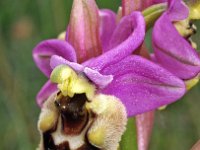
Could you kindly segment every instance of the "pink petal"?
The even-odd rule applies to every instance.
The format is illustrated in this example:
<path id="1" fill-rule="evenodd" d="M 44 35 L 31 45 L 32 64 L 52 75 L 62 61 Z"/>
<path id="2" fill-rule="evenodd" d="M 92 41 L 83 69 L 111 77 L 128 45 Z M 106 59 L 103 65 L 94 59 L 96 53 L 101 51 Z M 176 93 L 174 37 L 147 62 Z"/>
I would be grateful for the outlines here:
<path id="1" fill-rule="evenodd" d="M 92 81 L 94 82 L 92 83 L 95 83 L 98 87 L 103 89 L 104 88 L 109 84 L 112 82 L 113 78 L 113 76 L 111 75 L 103 75 L 101 74 L 97 71 L 86 67 L 84 70 L 85 75 Z"/>
<path id="2" fill-rule="evenodd" d="M 185 19 L 188 16 L 189 12 L 189 11 L 185 3 L 181 0 L 168 0 L 168 3 L 169 7 L 165 14 L 167 14 L 171 21 L 177 21 Z"/>
<path id="3" fill-rule="evenodd" d="M 52 70 L 50 66 L 50 60 L 51 56 L 56 54 L 57 55 L 61 56 L 70 61 L 75 61 L 76 63 L 76 55 L 74 50 L 72 46 L 66 42 L 61 40 L 53 39 L 49 40 L 43 41 L 36 46 L 33 51 L 33 58 L 38 68 L 39 68 L 48 78 Z"/>
<path id="4" fill-rule="evenodd" d="M 146 112 L 157 108 L 164 105 L 169 104 L 177 100 L 183 96 L 185 92 L 185 86 L 184 82 L 166 70 L 150 61 L 144 58 L 134 55 L 136 56 L 129 56 L 126 58 L 115 64 L 110 65 L 100 71 L 100 73 L 105 74 L 112 74 L 114 78 L 112 82 L 104 89 L 101 91 L 104 93 L 114 95 L 118 97 L 123 102 L 126 107 L 128 112 L 128 116 L 132 116 L 137 114 Z"/>
<path id="5" fill-rule="evenodd" d="M 57 91 L 57 85 L 50 82 L 52 81 L 48 80 L 41 89 L 37 95 L 36 99 L 37 103 L 41 108 L 43 103 L 43 102 L 48 99 L 49 96 L 53 93 Z"/>
<path id="6" fill-rule="evenodd" d="M 129 55 L 141 45 L 144 39 L 145 33 L 145 24 L 144 19 L 141 13 L 139 12 L 133 12 L 131 15 L 123 17 L 114 32 L 111 41 L 113 41 L 112 46 L 113 48 L 101 55 L 95 59 L 90 62 L 92 63 L 87 63 L 88 67 L 93 68 L 96 70 L 100 70 L 106 66 L 111 64 L 119 62 L 122 59 Z"/>
<path id="7" fill-rule="evenodd" d="M 100 19 L 100 34 L 101 40 L 103 51 L 104 52 L 105 52 L 109 49 L 108 48 L 109 45 L 108 45 L 114 30 L 116 27 L 116 15 L 113 11 L 106 9 L 104 9 L 99 11 Z"/>

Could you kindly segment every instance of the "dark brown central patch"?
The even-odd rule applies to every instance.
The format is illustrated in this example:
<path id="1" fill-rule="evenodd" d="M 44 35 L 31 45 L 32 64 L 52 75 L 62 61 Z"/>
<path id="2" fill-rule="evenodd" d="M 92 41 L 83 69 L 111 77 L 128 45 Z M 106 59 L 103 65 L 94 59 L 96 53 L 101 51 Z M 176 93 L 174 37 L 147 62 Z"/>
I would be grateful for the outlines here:
<path id="1" fill-rule="evenodd" d="M 62 122 L 62 127 L 65 134 L 70 135 L 75 135 L 80 134 L 88 122 L 88 113 L 85 107 L 85 103 L 87 100 L 87 98 L 85 94 L 76 94 L 73 98 L 67 97 L 62 97 L 59 99 L 55 101 L 55 103 L 59 110 L 61 114 Z"/>
<path id="2" fill-rule="evenodd" d="M 55 104 L 59 111 L 61 115 L 62 123 L 62 129 L 64 134 L 69 135 L 76 135 L 80 134 L 87 125 L 89 121 L 89 113 L 85 107 L 85 104 L 87 100 L 87 98 L 85 94 L 79 94 L 73 95 L 75 96 L 71 98 L 67 96 L 62 96 L 60 92 L 59 92 L 57 97 L 59 97 L 55 100 Z M 44 133 L 43 134 L 43 139 L 44 149 L 47 150 L 70 150 L 69 144 L 68 141 L 66 141 L 58 145 L 55 145 L 54 141 L 51 135 L 56 129 L 57 127 L 56 125 L 54 128 Z M 87 138 L 85 138 L 85 144 L 78 148 L 77 150 L 101 150 L 91 145 L 87 140 Z"/>

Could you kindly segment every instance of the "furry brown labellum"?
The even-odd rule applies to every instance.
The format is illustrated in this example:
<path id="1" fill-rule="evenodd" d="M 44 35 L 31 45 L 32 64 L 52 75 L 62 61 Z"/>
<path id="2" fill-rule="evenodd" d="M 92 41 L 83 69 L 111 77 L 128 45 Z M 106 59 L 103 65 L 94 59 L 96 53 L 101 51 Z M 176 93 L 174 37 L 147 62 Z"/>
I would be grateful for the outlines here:
<path id="1" fill-rule="evenodd" d="M 117 150 L 118 144 L 125 129 L 126 122 L 127 120 L 126 111 L 122 103 L 116 97 L 100 94 L 93 97 L 95 98 L 91 101 L 88 101 L 87 97 L 84 93 L 82 94 L 76 94 L 72 97 L 62 95 L 59 91 L 57 94 L 55 93 L 45 102 L 40 115 L 38 123 L 38 128 L 41 135 L 41 139 L 40 143 L 39 150 Z"/>

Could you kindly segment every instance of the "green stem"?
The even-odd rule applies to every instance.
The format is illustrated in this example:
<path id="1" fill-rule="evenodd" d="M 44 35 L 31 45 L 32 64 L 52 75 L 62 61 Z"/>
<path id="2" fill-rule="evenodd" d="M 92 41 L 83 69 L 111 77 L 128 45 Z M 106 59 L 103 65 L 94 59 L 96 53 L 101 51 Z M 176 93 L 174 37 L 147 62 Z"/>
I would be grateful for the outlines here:
<path id="1" fill-rule="evenodd" d="M 153 6 L 149 7 L 142 12 L 143 15 L 145 19 L 146 25 L 146 30 L 147 30 L 152 27 L 154 23 L 161 15 L 166 9 L 167 8 L 167 4 L 165 3 L 160 3 L 162 4 L 151 5 Z"/>
<path id="2" fill-rule="evenodd" d="M 120 148 L 117 150 L 137 150 L 137 143 L 136 134 L 135 118 L 129 118 L 128 121 L 125 133 L 124 134 L 122 137 L 122 139 L 120 143 Z"/>

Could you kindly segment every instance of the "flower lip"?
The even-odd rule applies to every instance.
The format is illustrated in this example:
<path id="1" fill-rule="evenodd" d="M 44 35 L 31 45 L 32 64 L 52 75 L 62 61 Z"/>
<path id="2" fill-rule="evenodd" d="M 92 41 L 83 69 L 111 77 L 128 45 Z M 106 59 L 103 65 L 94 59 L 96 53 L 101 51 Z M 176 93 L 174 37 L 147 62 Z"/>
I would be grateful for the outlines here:
<path id="1" fill-rule="evenodd" d="M 84 110 L 84 106 L 86 102 L 87 100 L 88 102 L 86 95 L 84 94 L 77 94 L 75 95 L 71 98 L 67 96 L 59 95 L 63 93 L 59 92 L 57 95 L 57 97 L 55 101 L 55 104 L 58 109 L 62 115 L 66 117 L 71 120 L 75 120 L 73 121 L 80 119 L 86 112 L 85 108 Z"/>
<path id="2" fill-rule="evenodd" d="M 66 99 L 66 97 L 62 97 L 61 92 L 58 92 L 57 99 L 61 100 L 64 102 L 59 101 L 55 104 L 52 98 L 50 98 L 45 102 L 44 106 L 40 115 L 39 125 L 39 129 L 42 136 L 43 136 L 40 144 L 40 148 L 51 149 L 58 149 L 62 148 L 67 149 L 65 148 L 72 149 L 80 149 L 87 150 L 89 149 L 94 150 L 107 149 L 111 150 L 112 149 L 116 149 L 120 140 L 120 138 L 125 129 L 126 122 L 127 120 L 125 107 L 123 105 L 116 97 L 99 94 L 95 96 L 94 101 L 90 102 L 86 101 L 86 95 L 78 95 L 71 99 Z M 75 108 L 75 113 L 77 106 L 81 108 L 83 107 L 77 102 L 82 98 L 82 104 L 87 103 L 89 107 L 84 107 L 83 110 L 86 113 L 83 113 L 77 117 L 72 118 L 71 113 L 66 112 L 66 108 L 65 107 L 64 112 L 60 111 L 59 107 L 63 105 L 67 107 L 67 103 L 73 107 L 71 108 Z M 59 109 L 55 124 L 46 131 L 40 130 L 40 124 L 48 117 L 49 113 L 53 113 L 58 109 Z M 101 134 L 98 133 L 102 130 Z M 112 139 L 112 141 L 109 140 Z"/>

